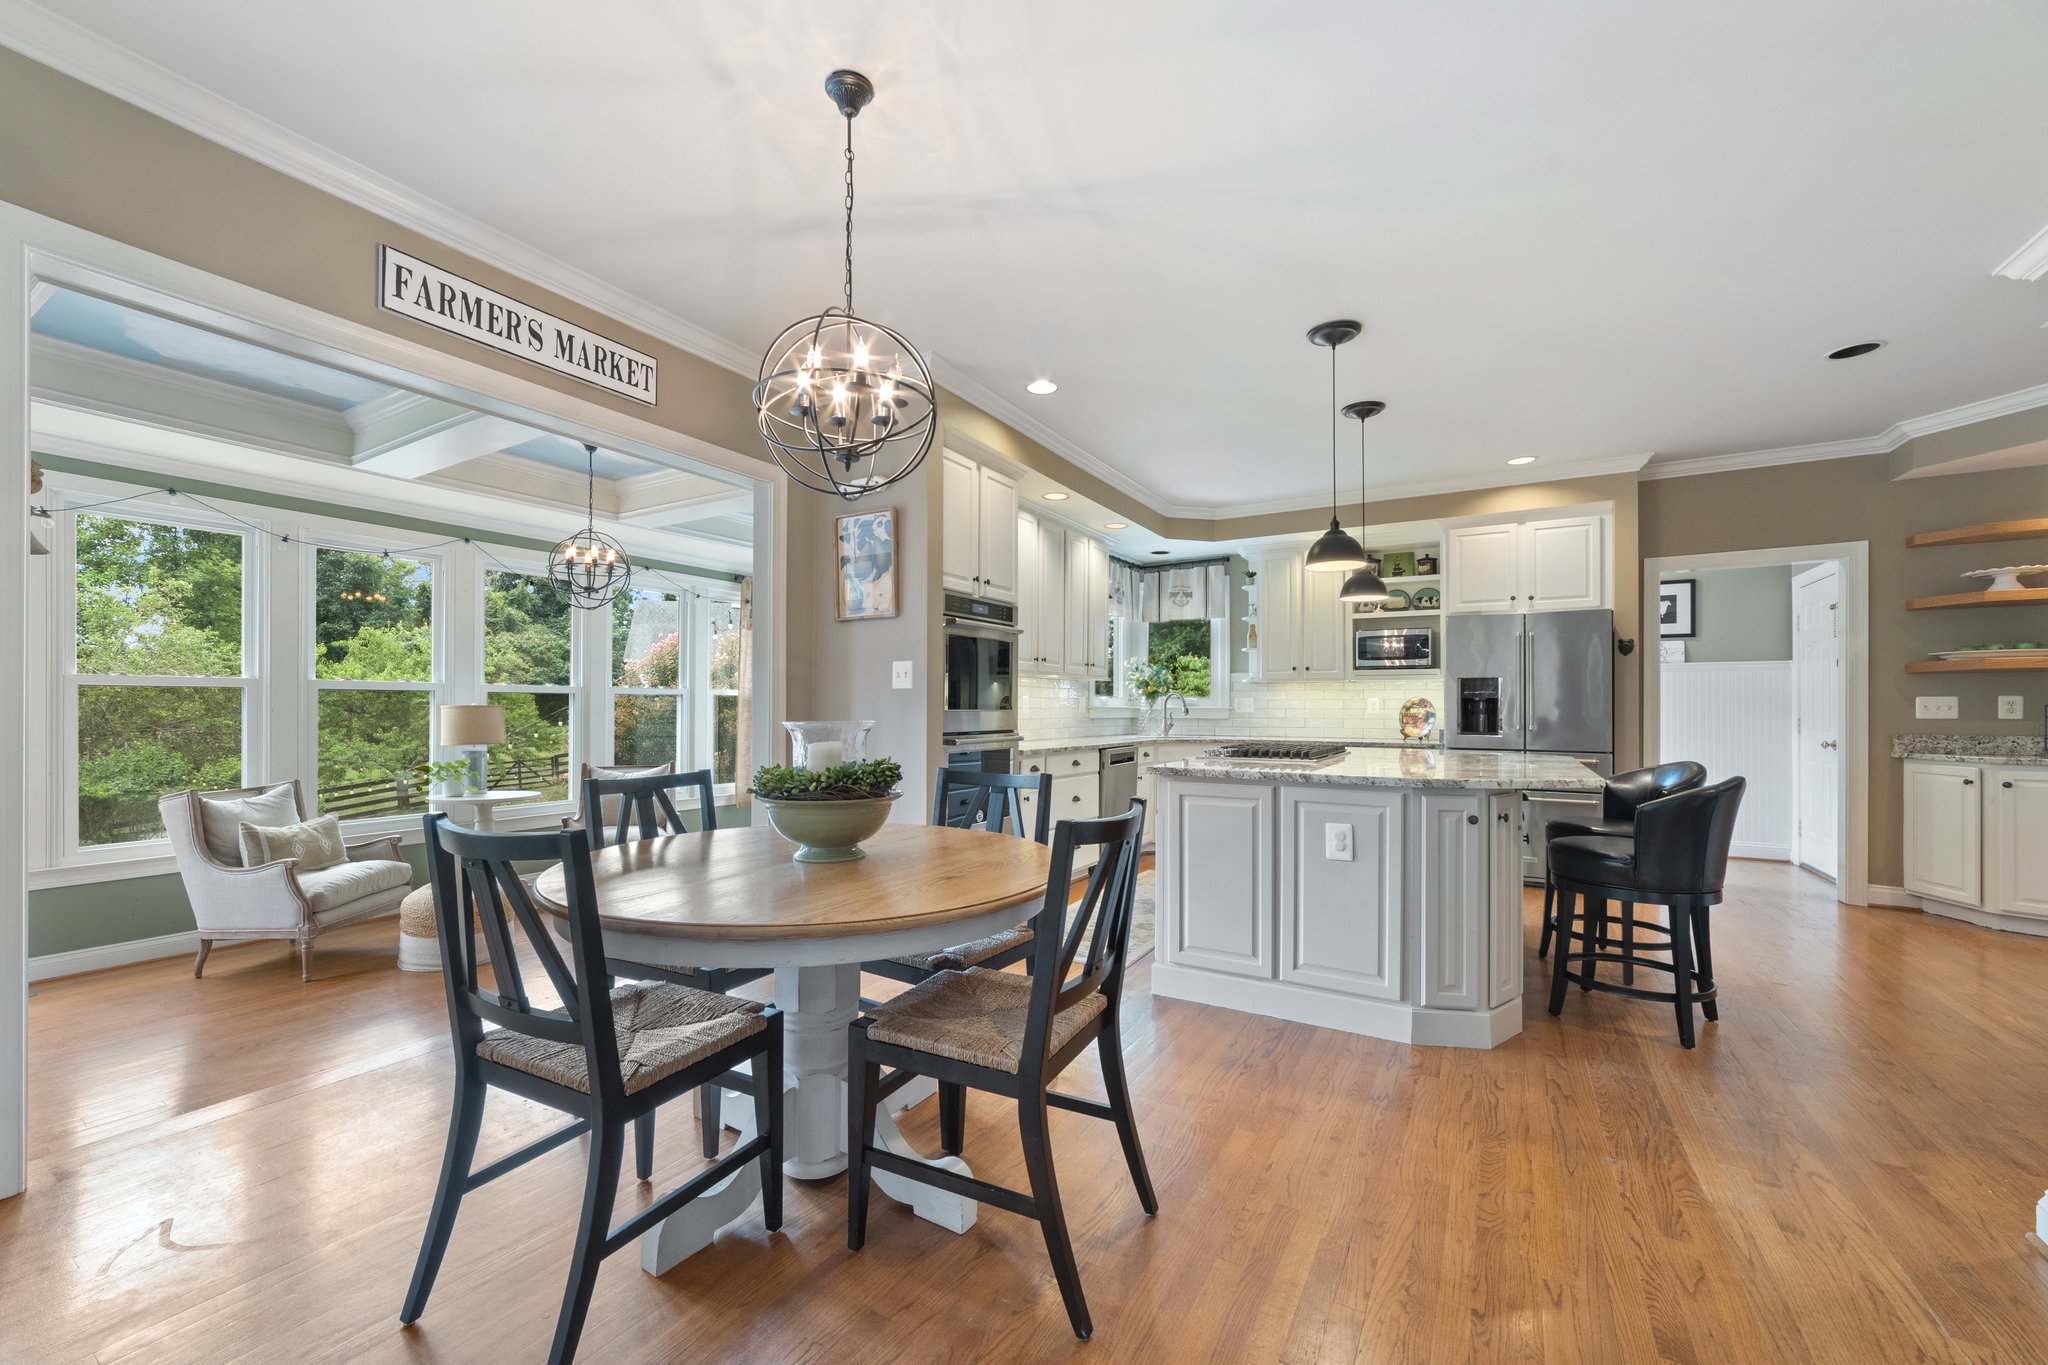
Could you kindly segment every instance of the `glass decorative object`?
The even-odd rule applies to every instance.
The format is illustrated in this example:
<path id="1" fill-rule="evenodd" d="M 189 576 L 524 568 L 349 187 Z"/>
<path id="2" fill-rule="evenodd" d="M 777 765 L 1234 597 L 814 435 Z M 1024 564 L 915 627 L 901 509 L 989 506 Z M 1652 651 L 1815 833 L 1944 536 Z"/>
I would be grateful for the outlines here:
<path id="1" fill-rule="evenodd" d="M 870 721 L 783 721 L 791 737 L 791 766 L 816 771 L 866 760 L 868 735 L 876 722 Z"/>

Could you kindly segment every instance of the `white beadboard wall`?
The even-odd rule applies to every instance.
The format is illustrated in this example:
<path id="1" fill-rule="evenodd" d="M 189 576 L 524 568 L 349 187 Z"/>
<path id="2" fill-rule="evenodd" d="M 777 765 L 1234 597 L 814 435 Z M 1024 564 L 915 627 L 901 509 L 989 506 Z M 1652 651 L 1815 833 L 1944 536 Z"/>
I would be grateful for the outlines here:
<path id="1" fill-rule="evenodd" d="M 1731 849 L 1735 856 L 1789 861 L 1796 817 L 1793 768 L 1795 711 L 1791 661 L 1666 664 L 1661 670 L 1660 756 L 1666 760 L 1690 759 L 1706 765 L 1711 783 L 1737 774 L 1748 779 Z"/>
<path id="2" fill-rule="evenodd" d="M 1174 716 L 1174 735 L 1195 738 L 1222 735 L 1294 739 L 1399 740 L 1398 712 L 1408 698 L 1420 695 L 1435 701 L 1441 711 L 1442 675 L 1430 673 L 1389 678 L 1271 684 L 1239 679 L 1231 682 L 1232 711 Z M 1159 723 L 1155 713 L 1090 714 L 1093 683 L 1029 675 L 1021 680 L 1018 696 L 1020 733 L 1028 740 L 1082 739 L 1155 732 Z M 1253 707 L 1248 714 L 1234 709 L 1235 703 L 1249 699 Z M 1375 698 L 1380 704 L 1377 714 L 1370 709 Z"/>

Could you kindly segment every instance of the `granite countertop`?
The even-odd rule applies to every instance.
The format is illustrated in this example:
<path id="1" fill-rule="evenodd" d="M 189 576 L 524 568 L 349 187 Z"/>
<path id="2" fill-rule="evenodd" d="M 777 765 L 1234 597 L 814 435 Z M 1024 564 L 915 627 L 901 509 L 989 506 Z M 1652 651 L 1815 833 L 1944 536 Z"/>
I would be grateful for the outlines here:
<path id="1" fill-rule="evenodd" d="M 1440 749 L 1441 744 L 1434 740 L 1330 739 L 1325 736 L 1294 737 L 1178 734 L 1163 738 L 1155 733 L 1023 740 L 1018 747 L 1021 754 L 1084 749 L 1096 749 L 1127 744 L 1198 743 L 1206 745 L 1259 742 L 1285 743 L 1296 742 L 1336 742 L 1355 747 Z"/>
<path id="2" fill-rule="evenodd" d="M 1961 762 L 1992 762 L 2015 766 L 2048 766 L 2048 755 L 2044 755 L 2042 739 L 2034 736 L 1938 735 L 1900 735 L 1893 738 L 1892 757 Z"/>
<path id="3" fill-rule="evenodd" d="M 1555 755 L 1463 750 L 1358 748 L 1335 763 L 1320 768 L 1264 767 L 1202 759 L 1185 760 L 1154 766 L 1157 777 L 1236 781 L 1281 785 L 1467 789 L 1489 791 L 1523 790 L 1599 792 L 1605 782 L 1595 771 L 1575 760 Z"/>

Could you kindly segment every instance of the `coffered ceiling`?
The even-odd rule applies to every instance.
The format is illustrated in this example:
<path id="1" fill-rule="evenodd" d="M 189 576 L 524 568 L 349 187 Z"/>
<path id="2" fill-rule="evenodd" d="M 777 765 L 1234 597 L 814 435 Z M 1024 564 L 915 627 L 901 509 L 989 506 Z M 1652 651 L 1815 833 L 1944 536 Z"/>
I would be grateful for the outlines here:
<path id="1" fill-rule="evenodd" d="M 1328 495 L 1327 358 L 1302 333 L 1327 316 L 1358 317 L 1365 335 L 1340 353 L 1340 398 L 1381 397 L 1367 481 L 1381 494 L 1859 439 L 1914 418 L 2048 381 L 2048 284 L 1993 274 L 2048 222 L 2048 8 L 2031 0 L 1723 0 L 1719 3 L 1324 0 L 1254 6 L 1211 0 L 965 5 L 929 1 L 566 6 L 493 0 L 281 6 L 256 0 L 65 0 L 63 17 L 294 134 L 684 320 L 697 347 L 743 369 L 780 325 L 835 299 L 839 274 L 840 127 L 820 82 L 838 64 L 867 71 L 880 94 L 858 123 L 857 305 L 933 350 L 957 388 L 998 405 L 1164 510 L 1234 514 Z M 1863 360 L 1829 362 L 1827 351 L 1867 339 L 1889 343 Z M 1355 434 L 1340 444 L 1340 483 L 1358 484 Z M 1038 376 L 1059 382 L 1049 398 L 1023 392 Z"/>

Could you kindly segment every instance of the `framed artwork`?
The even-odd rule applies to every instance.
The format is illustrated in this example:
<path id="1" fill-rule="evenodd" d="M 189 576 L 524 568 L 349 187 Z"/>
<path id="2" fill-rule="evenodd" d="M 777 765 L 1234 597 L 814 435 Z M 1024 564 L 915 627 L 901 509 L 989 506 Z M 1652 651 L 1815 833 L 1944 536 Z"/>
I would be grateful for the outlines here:
<path id="1" fill-rule="evenodd" d="M 1415 554 L 1411 551 L 1390 551 L 1383 556 L 1381 573 L 1382 577 L 1394 577 L 1403 578 L 1415 576 L 1416 572 Z"/>
<path id="2" fill-rule="evenodd" d="M 888 508 L 839 516 L 835 523 L 835 544 L 837 620 L 844 621 L 887 619 L 899 615 L 898 564 L 896 537 L 896 508 Z"/>
<path id="3" fill-rule="evenodd" d="M 1660 635 L 1665 638 L 1693 639 L 1697 637 L 1696 604 L 1696 580 L 1669 580 L 1661 583 L 1659 589 L 1659 609 Z"/>

